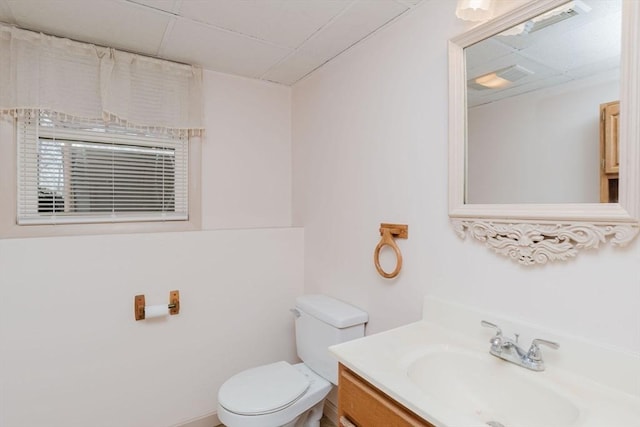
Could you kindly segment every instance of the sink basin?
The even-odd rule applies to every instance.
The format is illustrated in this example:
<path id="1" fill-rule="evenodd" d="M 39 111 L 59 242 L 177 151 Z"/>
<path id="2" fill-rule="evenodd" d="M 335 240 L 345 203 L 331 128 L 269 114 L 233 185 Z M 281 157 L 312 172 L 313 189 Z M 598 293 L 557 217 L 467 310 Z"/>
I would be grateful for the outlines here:
<path id="1" fill-rule="evenodd" d="M 474 353 L 463 350 L 439 349 L 424 354 L 408 364 L 407 375 L 410 381 L 428 396 L 430 400 L 450 407 L 458 413 L 474 419 L 481 425 L 488 425 L 494 427 L 528 427 L 555 426 L 570 427 L 576 425 L 580 419 L 581 411 L 572 398 L 549 384 L 545 384 L 544 373 L 531 372 L 487 354 Z"/>

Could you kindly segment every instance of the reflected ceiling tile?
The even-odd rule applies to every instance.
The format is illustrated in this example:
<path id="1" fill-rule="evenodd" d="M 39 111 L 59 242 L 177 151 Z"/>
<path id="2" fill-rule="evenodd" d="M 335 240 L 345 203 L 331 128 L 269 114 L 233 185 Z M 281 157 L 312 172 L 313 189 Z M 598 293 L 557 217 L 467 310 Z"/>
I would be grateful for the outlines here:
<path id="1" fill-rule="evenodd" d="M 620 23 L 620 16 L 611 15 L 602 19 L 592 22 L 565 34 L 559 38 L 541 40 L 537 43 L 523 50 L 522 54 L 531 58 L 539 60 L 554 68 L 565 71 L 595 63 L 605 58 L 619 57 L 621 49 L 620 42 L 621 38 Z"/>
<path id="2" fill-rule="evenodd" d="M 512 53 L 513 49 L 507 45 L 504 44 L 495 38 L 491 38 L 478 43 L 477 43 L 465 49 L 465 62 L 468 69 L 472 69 L 483 63 L 492 61 Z"/>
<path id="3" fill-rule="evenodd" d="M 242 1 L 234 0 L 190 0 L 183 1 L 179 14 L 184 17 L 207 23 L 284 46 L 296 48 L 350 4 L 354 0 L 306 0 L 302 1 L 280 0 L 246 0 Z"/>
<path id="4" fill-rule="evenodd" d="M 227 31 L 217 29 L 205 24 L 195 23 L 187 19 L 179 18 L 168 36 L 161 52 L 162 56 L 189 63 L 198 64 L 211 70 L 257 78 L 261 76 L 264 72 L 291 52 L 291 50 L 263 42 Z"/>
<path id="5" fill-rule="evenodd" d="M 39 0 L 7 0 L 17 24 L 28 29 L 87 42 L 153 55 L 157 54 L 165 30 L 170 18 L 163 14 L 147 8 L 135 7 L 127 3 L 110 0 L 69 0 L 61 1 Z"/>

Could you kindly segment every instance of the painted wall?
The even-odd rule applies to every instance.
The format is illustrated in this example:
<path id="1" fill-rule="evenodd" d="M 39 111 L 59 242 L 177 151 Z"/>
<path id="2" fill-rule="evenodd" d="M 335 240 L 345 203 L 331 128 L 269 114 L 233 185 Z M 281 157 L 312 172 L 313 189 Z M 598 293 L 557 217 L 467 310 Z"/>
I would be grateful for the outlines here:
<path id="1" fill-rule="evenodd" d="M 461 241 L 450 227 L 447 214 L 447 160 L 448 86 L 447 41 L 470 26 L 454 18 L 455 1 L 429 0 L 407 16 L 350 50 L 293 87 L 294 224 L 305 226 L 305 291 L 331 294 L 356 304 L 370 313 L 369 334 L 420 319 L 423 295 L 430 295 L 501 314 L 606 345 L 640 354 L 640 243 L 636 240 L 630 247 L 618 249 L 605 245 L 597 251 L 581 252 L 576 260 L 528 269 L 489 251 L 476 241 Z M 409 223 L 409 240 L 398 242 L 404 257 L 404 269 L 396 280 L 385 280 L 376 274 L 371 256 L 379 239 L 378 227 L 381 222 Z"/>
<path id="2" fill-rule="evenodd" d="M 20 239 L 0 239 L 0 285 L 6 305 L 0 312 L 0 425 L 4 427 L 30 427 L 39 425 L 51 427 L 151 427 L 174 426 L 215 412 L 217 389 L 231 375 L 245 368 L 279 360 L 295 361 L 293 323 L 289 309 L 303 290 L 303 230 L 290 227 L 291 185 L 289 88 L 205 71 L 206 111 L 206 139 L 203 145 L 203 224 L 209 231 Z M 169 290 L 181 291 L 181 313 L 171 318 L 136 322 L 133 316 L 133 296 L 144 293 L 148 304 L 167 304 Z M 11 133 L 1 128 L 2 143 L 10 143 Z M 242 230 L 217 230 L 212 229 L 246 228 Z"/>
<path id="3" fill-rule="evenodd" d="M 206 140 L 202 147 L 203 183 L 202 201 L 203 207 L 203 229 L 218 229 L 264 227 L 287 227 L 291 225 L 291 91 L 288 87 L 235 76 L 206 71 L 204 85 Z"/>
<path id="4" fill-rule="evenodd" d="M 607 73 L 578 81 L 574 81 L 471 108 L 468 113 L 468 203 L 598 203 L 600 199 L 600 180 L 599 173 L 600 161 L 599 104 L 619 100 L 619 73 Z"/>

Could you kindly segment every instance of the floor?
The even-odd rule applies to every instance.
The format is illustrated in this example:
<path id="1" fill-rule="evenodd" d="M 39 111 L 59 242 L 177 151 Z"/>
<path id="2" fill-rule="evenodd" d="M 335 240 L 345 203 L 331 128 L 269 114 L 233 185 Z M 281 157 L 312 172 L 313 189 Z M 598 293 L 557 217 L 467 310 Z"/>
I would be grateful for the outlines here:
<path id="1" fill-rule="evenodd" d="M 320 427 L 336 427 L 336 425 L 331 422 L 327 417 L 323 417 L 321 420 L 320 425 Z"/>

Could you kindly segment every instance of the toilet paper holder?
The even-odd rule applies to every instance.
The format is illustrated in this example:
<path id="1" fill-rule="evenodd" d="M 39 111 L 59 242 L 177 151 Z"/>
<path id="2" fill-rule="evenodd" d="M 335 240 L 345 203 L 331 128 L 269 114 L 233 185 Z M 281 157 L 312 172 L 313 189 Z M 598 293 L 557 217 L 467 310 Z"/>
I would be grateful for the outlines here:
<path id="1" fill-rule="evenodd" d="M 144 294 L 134 296 L 134 313 L 136 321 L 145 319 L 145 298 Z M 167 306 L 169 315 L 174 315 L 179 314 L 180 306 L 180 299 L 178 290 L 174 290 L 169 292 L 169 302 Z"/>

